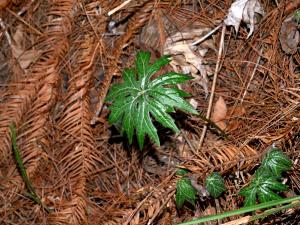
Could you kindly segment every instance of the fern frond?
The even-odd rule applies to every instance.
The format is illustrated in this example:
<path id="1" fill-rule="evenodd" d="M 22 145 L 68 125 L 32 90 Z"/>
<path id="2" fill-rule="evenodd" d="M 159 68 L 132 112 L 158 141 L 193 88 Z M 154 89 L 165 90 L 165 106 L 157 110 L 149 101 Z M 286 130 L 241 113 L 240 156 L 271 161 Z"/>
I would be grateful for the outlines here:
<path id="1" fill-rule="evenodd" d="M 63 113 L 57 125 L 60 129 L 61 135 L 61 142 L 63 146 L 58 155 L 59 163 L 58 167 L 63 177 L 69 180 L 69 184 L 65 187 L 66 193 L 59 207 L 59 211 L 51 216 L 51 220 L 55 221 L 55 224 L 63 224 L 64 222 L 74 224 L 80 224 L 87 221 L 86 208 L 87 208 L 86 197 L 87 176 L 96 168 L 97 164 L 101 159 L 97 152 L 90 122 L 92 115 L 90 109 L 90 99 L 88 91 L 93 74 L 93 64 L 96 48 L 96 41 L 92 38 L 82 35 L 80 40 L 77 41 L 79 51 L 81 54 L 75 54 L 74 58 L 74 67 L 70 79 L 70 83 L 67 92 L 67 96 L 63 103 L 64 105 Z"/>

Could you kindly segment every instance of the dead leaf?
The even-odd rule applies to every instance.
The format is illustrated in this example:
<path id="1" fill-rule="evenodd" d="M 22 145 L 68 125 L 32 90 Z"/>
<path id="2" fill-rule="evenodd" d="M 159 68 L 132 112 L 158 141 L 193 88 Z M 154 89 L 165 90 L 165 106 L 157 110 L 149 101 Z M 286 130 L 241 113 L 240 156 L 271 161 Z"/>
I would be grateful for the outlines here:
<path id="1" fill-rule="evenodd" d="M 41 54 L 39 51 L 32 49 L 33 50 L 28 50 L 26 51 L 24 43 L 24 33 L 22 27 L 23 26 L 18 26 L 16 31 L 14 35 L 13 36 L 13 41 L 11 46 L 13 55 L 19 63 L 22 69 L 26 69 L 31 63 L 35 61 L 39 58 Z"/>
<path id="2" fill-rule="evenodd" d="M 215 104 L 212 113 L 211 120 L 216 123 L 217 123 L 225 119 L 227 114 L 227 106 L 225 102 L 225 101 L 221 95 Z"/>
<path id="3" fill-rule="evenodd" d="M 225 120 L 227 113 L 227 106 L 225 102 L 225 101 L 221 95 L 214 106 L 212 114 L 211 119 L 220 129 L 224 130 L 226 128 L 226 124 L 224 120 Z"/>
<path id="4" fill-rule="evenodd" d="M 290 15 L 283 21 L 281 28 L 279 37 L 282 49 L 285 53 L 290 54 L 295 54 L 297 51 L 297 47 L 299 43 L 300 39 L 300 35 L 298 29 L 298 23 L 295 21 L 294 17 L 294 13 Z"/>
<path id="5" fill-rule="evenodd" d="M 12 0 L 0 0 L 0 10 L 3 9 L 5 9 L 11 1 Z"/>
<path id="6" fill-rule="evenodd" d="M 209 39 L 203 42 L 197 46 L 193 46 L 192 43 L 198 38 L 209 32 L 211 29 L 204 26 L 204 24 L 202 28 L 199 24 L 194 27 L 188 27 L 181 31 L 175 33 L 167 38 L 164 47 L 164 55 L 172 55 L 172 60 L 170 64 L 174 71 L 186 74 L 191 74 L 195 78 L 194 81 L 201 85 L 204 89 L 205 92 L 208 96 L 208 80 L 207 76 L 213 74 L 211 69 L 206 63 L 204 57 L 209 49 L 216 50 L 213 40 Z"/>
<path id="7" fill-rule="evenodd" d="M 246 112 L 246 111 L 245 107 L 241 106 L 237 106 L 237 107 L 232 108 L 228 110 L 228 112 L 226 116 L 226 120 L 228 121 L 226 128 L 226 131 L 230 132 L 235 130 L 243 126 L 244 125 L 244 121 L 239 118 L 244 115 Z"/>
<path id="8" fill-rule="evenodd" d="M 193 97 L 192 99 L 190 99 L 189 103 L 194 107 L 192 108 L 197 109 L 198 105 L 198 103 Z"/>
<path id="9" fill-rule="evenodd" d="M 264 12 L 263 8 L 258 0 L 236 0 L 231 6 L 229 9 L 229 12 L 226 19 L 225 18 L 224 23 L 228 26 L 234 26 L 234 27 L 237 33 L 238 32 L 240 25 L 242 21 L 247 24 L 248 29 L 249 27 L 249 32 L 247 38 L 249 38 L 252 34 L 254 30 L 256 24 L 258 23 L 259 19 L 259 15 L 264 16 L 265 12 Z"/>

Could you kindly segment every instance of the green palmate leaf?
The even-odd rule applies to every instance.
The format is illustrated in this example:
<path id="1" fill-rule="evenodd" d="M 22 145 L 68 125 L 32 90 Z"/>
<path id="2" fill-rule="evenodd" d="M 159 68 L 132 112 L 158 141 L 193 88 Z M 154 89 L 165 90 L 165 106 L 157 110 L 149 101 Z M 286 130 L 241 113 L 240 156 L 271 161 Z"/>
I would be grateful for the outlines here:
<path id="1" fill-rule="evenodd" d="M 159 138 L 157 134 L 157 130 L 153 124 L 152 119 L 154 119 L 166 127 L 171 129 L 176 132 L 179 132 L 174 120 L 168 113 L 174 112 L 176 108 L 188 112 L 198 114 L 196 110 L 182 98 L 189 96 L 189 94 L 173 86 L 191 79 L 191 77 L 181 74 L 171 72 L 161 76 L 153 80 L 150 79 L 155 73 L 159 71 L 162 67 L 170 62 L 170 58 L 166 56 L 156 60 L 153 64 L 150 64 L 150 52 L 140 52 L 137 54 L 136 65 L 136 70 L 132 69 L 125 69 L 123 73 L 123 78 L 124 82 L 119 84 L 114 84 L 111 88 L 105 101 L 111 101 L 112 105 L 108 108 L 112 111 L 109 116 L 109 122 L 113 124 L 120 124 L 122 127 L 122 133 L 126 133 L 130 144 L 132 142 L 135 131 L 140 149 L 143 148 L 145 136 L 148 135 L 155 144 L 160 145 Z"/>
<path id="2" fill-rule="evenodd" d="M 197 192 L 192 185 L 190 180 L 186 178 L 182 178 L 176 182 L 176 205 L 180 208 L 182 207 L 185 201 L 187 201 L 194 205 L 195 204 L 196 194 Z"/>
<path id="3" fill-rule="evenodd" d="M 250 185 L 250 186 L 242 189 L 239 194 L 245 197 L 244 205 L 246 206 L 250 206 L 255 204 L 256 202 L 256 197 L 261 203 L 265 202 L 281 199 L 281 198 L 276 192 L 284 191 L 287 190 L 287 186 L 283 184 L 278 181 L 279 177 L 270 170 L 269 167 L 264 166 L 266 167 L 261 166 L 255 173 L 255 176 Z"/>
<path id="4" fill-rule="evenodd" d="M 286 154 L 283 153 L 280 149 L 276 148 L 275 148 L 268 152 L 267 154 L 263 161 L 261 166 L 266 168 L 273 172 L 275 176 L 281 176 L 282 172 L 284 172 L 290 170 L 292 166 L 292 162 L 291 161 Z"/>
<path id="5" fill-rule="evenodd" d="M 211 175 L 206 178 L 205 185 L 207 190 L 211 195 L 212 197 L 217 198 L 226 190 L 224 183 L 224 181 L 222 177 L 219 173 L 212 173 Z"/>

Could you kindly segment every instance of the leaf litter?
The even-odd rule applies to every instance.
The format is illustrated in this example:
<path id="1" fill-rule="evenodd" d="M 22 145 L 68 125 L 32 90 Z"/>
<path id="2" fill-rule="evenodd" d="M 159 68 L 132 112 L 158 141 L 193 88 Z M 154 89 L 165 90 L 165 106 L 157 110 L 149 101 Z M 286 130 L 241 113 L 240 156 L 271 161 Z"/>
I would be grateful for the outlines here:
<path id="1" fill-rule="evenodd" d="M 299 154 L 299 121 L 292 118 L 299 118 L 299 78 L 298 27 L 289 17 L 300 5 L 299 1 L 192 1 L 128 1 L 121 7 L 123 1 L 86 1 L 79 4 L 67 0 L 51 1 L 29 1 L 13 1 L 4 7 L 15 13 L 16 17 L 5 9 L 1 10 L 1 56 L 0 60 L 1 76 L 18 77 L 18 81 L 6 78 L 0 88 L 0 139 L 1 167 L 0 186 L 1 190 L 0 217 L 5 223 L 24 224 L 62 224 L 70 222 L 74 224 L 175 224 L 211 213 L 228 211 L 242 206 L 242 201 L 234 196 L 250 181 L 253 170 L 270 144 L 276 142 L 295 163 L 292 172 L 283 176 L 291 185 L 289 194 L 299 194 L 299 167 L 297 163 Z M 211 94 L 211 77 L 217 58 L 218 45 L 221 33 L 217 28 L 223 19 L 227 26 L 234 26 L 235 36 L 229 28 L 225 34 L 225 42 L 216 84 L 215 95 L 224 99 L 214 98 L 212 121 L 226 123 L 225 131 L 232 139 L 224 140 L 210 125 L 201 148 L 197 148 L 204 121 L 179 111 L 174 114 L 180 132 L 177 137 L 167 129 L 158 130 L 162 141 L 160 147 L 152 145 L 145 139 L 145 149 L 138 151 L 136 143 L 129 145 L 108 123 L 109 105 L 102 103 L 112 83 L 119 82 L 121 72 L 126 67 L 132 67 L 137 50 L 150 51 L 154 61 L 166 53 L 172 55 L 172 67 L 165 68 L 164 73 L 176 68 L 178 72 L 191 74 L 196 78 L 180 88 L 192 94 L 190 101 L 197 110 L 206 112 L 208 105 L 207 96 Z M 184 207 L 177 211 L 174 196 L 176 178 L 172 175 L 177 167 L 185 168 L 198 177 L 199 185 L 210 172 L 218 172 L 223 176 L 230 195 L 219 198 L 219 204 L 210 200 L 199 203 L 200 199 L 196 194 L 194 210 Z M 49 208 L 54 209 L 54 213 L 45 214 L 41 208 L 23 197 L 23 186 L 11 155 L 11 141 L 7 132 L 11 120 L 16 124 L 19 148 L 28 174 L 38 194 Z M 20 66 L 28 73 L 25 78 L 18 76 L 15 66 Z M 62 90 L 61 85 L 66 74 L 69 78 L 68 87 Z M 191 44 L 215 30 L 213 34 L 197 45 Z M 107 25 L 115 20 L 116 32 L 110 32 Z M 97 80 L 96 75 L 99 70 L 104 71 L 103 81 Z M 40 27 L 43 33 L 33 33 L 31 27 Z M 250 80 L 250 85 L 242 104 L 241 98 Z M 90 100 L 91 93 L 98 98 L 98 104 Z M 286 213 L 274 217 L 290 219 Z M 89 125 L 93 117 L 98 118 L 93 126 Z M 110 18 L 106 14 L 119 7 Z M 249 29 L 246 34 L 241 28 L 244 24 Z M 257 69 L 251 80 L 251 74 L 256 63 Z M 13 41 L 11 47 L 8 42 L 10 33 Z M 151 164 L 144 165 L 147 158 L 151 158 Z M 184 193 L 194 201 L 194 194 Z M 46 157 L 40 160 L 41 151 Z M 256 62 L 261 51 L 261 61 Z M 61 113 L 53 110 L 59 106 Z M 11 64 L 16 58 L 18 65 Z M 224 218 L 220 223 L 230 221 Z"/>

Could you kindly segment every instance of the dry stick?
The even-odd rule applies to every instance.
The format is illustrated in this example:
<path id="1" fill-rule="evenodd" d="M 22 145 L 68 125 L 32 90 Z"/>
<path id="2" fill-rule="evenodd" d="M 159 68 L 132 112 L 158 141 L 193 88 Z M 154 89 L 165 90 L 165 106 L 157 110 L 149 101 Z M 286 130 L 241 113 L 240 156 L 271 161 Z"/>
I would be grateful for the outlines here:
<path id="1" fill-rule="evenodd" d="M 216 32 L 220 27 L 221 29 L 222 23 L 220 24 L 208 33 L 199 39 L 200 40 L 195 41 L 191 44 L 192 46 L 196 45 L 200 43 Z"/>
<path id="2" fill-rule="evenodd" d="M 17 14 L 9 9 L 10 8 L 6 8 L 6 10 L 14 16 L 23 23 L 29 28 L 35 32 L 40 35 L 42 35 L 42 32 L 41 32 L 37 29 L 32 26 Z"/>
<path id="3" fill-rule="evenodd" d="M 0 26 L 4 32 L 5 35 L 7 40 L 10 47 L 12 47 L 12 40 L 6 28 L 6 26 L 4 22 L 0 16 Z"/>
<path id="4" fill-rule="evenodd" d="M 115 8 L 108 12 L 108 16 L 110 16 L 124 7 L 133 0 L 127 0 L 125 1 L 121 4 Z"/>
<path id="5" fill-rule="evenodd" d="M 207 112 L 206 117 L 208 120 L 210 117 L 211 112 L 212 108 L 212 105 L 214 97 L 214 92 L 216 87 L 216 83 L 218 75 L 221 59 L 222 52 L 224 43 L 225 32 L 226 30 L 226 26 L 223 22 L 222 32 L 220 42 L 219 50 L 218 54 L 217 61 L 214 74 L 213 82 L 211 90 L 211 94 L 210 96 L 208 108 Z M 203 143 L 206 134 L 207 128 L 207 124 L 205 124 L 201 135 L 199 144 L 198 148 L 198 152 L 201 147 Z"/>
<path id="6" fill-rule="evenodd" d="M 252 73 L 249 81 L 246 87 L 241 100 L 241 104 L 242 104 L 247 93 L 248 87 L 249 89 L 250 84 L 252 81 L 255 74 L 261 58 L 262 50 L 261 48 L 260 52 L 259 57 L 258 55 L 257 61 L 255 65 L 254 69 Z"/>
<path id="7" fill-rule="evenodd" d="M 152 195 L 155 190 L 154 188 L 146 197 L 142 200 L 132 212 L 129 216 L 126 221 L 123 225 L 128 225 L 134 216 L 137 212 L 142 206 L 151 195 Z"/>
<path id="8" fill-rule="evenodd" d="M 148 222 L 147 225 L 151 225 L 158 215 L 159 213 L 165 206 L 170 200 L 174 195 L 176 191 L 177 190 L 172 190 L 171 193 L 159 208 L 157 211 L 156 209 L 156 211 L 152 217 Z"/>

